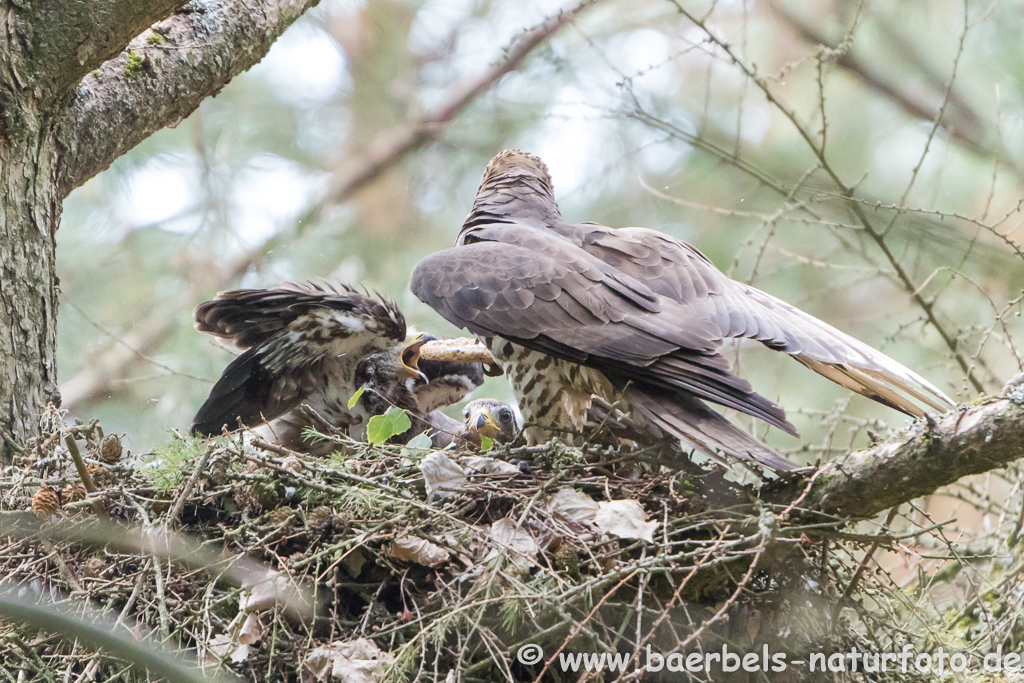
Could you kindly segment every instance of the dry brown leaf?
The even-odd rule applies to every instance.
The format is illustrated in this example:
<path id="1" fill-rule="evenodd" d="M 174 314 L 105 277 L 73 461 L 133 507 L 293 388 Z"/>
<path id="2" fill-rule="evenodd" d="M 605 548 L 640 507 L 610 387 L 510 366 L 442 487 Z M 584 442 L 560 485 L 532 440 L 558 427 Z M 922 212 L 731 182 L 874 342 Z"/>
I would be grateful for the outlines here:
<path id="1" fill-rule="evenodd" d="M 248 614 L 237 631 L 229 626 L 229 633 L 217 635 L 208 642 L 206 660 L 210 662 L 215 662 L 226 658 L 235 663 L 245 661 L 248 657 L 251 645 L 258 643 L 262 638 L 265 632 L 265 628 L 256 614 Z M 232 622 L 237 625 L 238 617 Z"/>
<path id="2" fill-rule="evenodd" d="M 347 642 L 334 642 L 316 648 L 309 653 L 303 663 L 302 680 L 306 683 L 316 683 L 328 681 L 344 683 L 378 683 L 383 677 L 386 666 L 394 662 L 394 657 L 390 653 L 381 651 L 373 641 L 363 638 Z"/>
<path id="3" fill-rule="evenodd" d="M 286 604 L 293 598 L 295 591 L 287 576 L 277 571 L 268 571 L 256 574 L 242 582 L 242 588 L 252 588 L 248 594 L 243 593 L 239 600 L 239 607 L 241 611 L 254 612 L 269 609 L 276 604 Z"/>
<path id="4" fill-rule="evenodd" d="M 509 518 L 504 518 L 492 523 L 489 534 L 499 547 L 493 548 L 486 559 L 488 561 L 498 556 L 502 550 L 507 550 L 510 563 L 522 567 L 534 566 L 540 549 L 533 537 L 526 531 L 517 527 L 516 523 Z"/>
<path id="5" fill-rule="evenodd" d="M 251 645 L 259 642 L 265 633 L 265 628 L 256 614 L 249 614 L 246 618 L 238 634 L 238 642 L 242 644 Z"/>
<path id="6" fill-rule="evenodd" d="M 443 547 L 421 538 L 409 535 L 403 535 L 395 538 L 392 547 L 391 554 L 393 558 L 403 561 L 410 562 L 433 568 L 444 564 L 449 558 L 449 551 Z"/>
<path id="7" fill-rule="evenodd" d="M 482 456 L 467 456 L 459 459 L 459 464 L 465 468 L 476 473 L 485 474 L 519 474 L 519 468 L 505 461 L 494 458 Z"/>
<path id="8" fill-rule="evenodd" d="M 368 560 L 366 556 L 358 547 L 344 554 L 346 555 L 342 558 L 342 563 L 352 578 L 357 578 L 360 574 L 362 568 Z"/>
<path id="9" fill-rule="evenodd" d="M 605 533 L 625 539 L 639 539 L 653 544 L 653 534 L 658 525 L 658 521 L 647 521 L 647 514 L 638 500 L 624 499 L 598 503 L 600 509 L 594 517 L 595 524 Z"/>
<path id="10" fill-rule="evenodd" d="M 578 523 L 592 522 L 600 509 L 599 505 L 588 495 L 570 488 L 562 488 L 548 499 L 547 506 L 550 513 L 567 521 Z"/>
<path id="11" fill-rule="evenodd" d="M 208 644 L 207 661 L 212 662 L 216 662 L 226 658 L 235 663 L 243 662 L 248 658 L 249 650 L 249 644 L 241 644 L 232 639 L 230 635 L 226 634 L 221 634 L 214 637 Z"/>
<path id="12" fill-rule="evenodd" d="M 428 498 L 432 499 L 449 497 L 464 489 L 466 481 L 466 474 L 462 467 L 445 455 L 439 452 L 434 452 L 424 458 L 419 467 L 424 477 Z"/>

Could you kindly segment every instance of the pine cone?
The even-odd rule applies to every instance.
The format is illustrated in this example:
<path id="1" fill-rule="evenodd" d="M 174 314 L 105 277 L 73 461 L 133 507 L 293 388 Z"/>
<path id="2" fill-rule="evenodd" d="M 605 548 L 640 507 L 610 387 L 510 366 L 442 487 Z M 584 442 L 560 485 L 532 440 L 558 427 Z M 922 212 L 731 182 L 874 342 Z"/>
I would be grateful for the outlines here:
<path id="1" fill-rule="evenodd" d="M 307 521 L 310 528 L 318 531 L 324 529 L 332 520 L 334 516 L 334 512 L 332 508 L 328 506 L 320 506 L 310 511 L 307 517 Z"/>
<path id="2" fill-rule="evenodd" d="M 284 469 L 297 475 L 301 474 L 304 466 L 300 459 L 295 456 L 289 456 L 280 461 L 280 466 Z"/>
<path id="3" fill-rule="evenodd" d="M 58 492 L 50 486 L 43 484 L 32 499 L 32 511 L 41 519 L 47 519 L 58 511 L 61 507 L 61 501 Z"/>
<path id="4" fill-rule="evenodd" d="M 226 482 L 228 466 L 225 457 L 215 456 L 209 464 L 208 469 L 209 480 L 213 485 L 218 486 Z"/>
<path id="5" fill-rule="evenodd" d="M 352 513 L 347 510 L 343 510 L 343 511 L 335 515 L 331 519 L 331 525 L 335 532 L 343 532 L 347 530 L 354 518 Z"/>
<path id="6" fill-rule="evenodd" d="M 62 488 L 61 497 L 65 504 L 84 500 L 87 494 L 85 487 L 79 483 L 69 483 Z"/>
<path id="7" fill-rule="evenodd" d="M 258 481 L 252 485 L 252 493 L 261 507 L 265 510 L 271 510 L 278 507 L 280 500 L 276 488 L 271 484 Z"/>
<path id="8" fill-rule="evenodd" d="M 86 578 L 98 578 L 108 566 L 107 562 L 102 559 L 103 558 L 93 556 L 89 558 L 83 565 L 83 573 Z"/>
<path id="9" fill-rule="evenodd" d="M 580 559 L 578 553 L 572 546 L 567 543 L 563 543 L 556 552 L 553 559 L 553 564 L 556 570 L 564 571 L 574 579 L 578 580 L 581 578 L 580 567 Z"/>
<path id="10" fill-rule="evenodd" d="M 122 447 L 120 439 L 116 434 L 110 434 L 102 439 L 100 446 L 100 459 L 105 463 L 112 465 L 116 464 L 120 461 L 122 454 Z"/>

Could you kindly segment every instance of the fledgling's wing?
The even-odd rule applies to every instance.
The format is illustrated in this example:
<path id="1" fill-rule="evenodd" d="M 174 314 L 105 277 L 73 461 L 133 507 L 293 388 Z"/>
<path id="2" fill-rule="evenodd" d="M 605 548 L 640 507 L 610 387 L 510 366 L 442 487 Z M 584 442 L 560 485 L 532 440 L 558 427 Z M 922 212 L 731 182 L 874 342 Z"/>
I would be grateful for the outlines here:
<path id="1" fill-rule="evenodd" d="M 326 390 L 328 364 L 352 361 L 353 368 L 359 359 L 389 344 L 404 341 L 406 332 L 405 320 L 392 302 L 362 294 L 348 288 L 338 291 L 319 284 L 306 288 L 295 287 L 260 290 L 237 290 L 220 294 L 217 299 L 201 304 L 195 312 L 197 329 L 231 340 L 246 351 L 230 363 L 193 420 L 192 433 L 200 435 L 214 435 L 243 426 L 254 426 L 278 417 L 312 395 Z M 336 389 L 353 393 L 355 387 Z"/>
<path id="2" fill-rule="evenodd" d="M 349 337 L 359 332 L 364 320 L 376 321 L 370 333 L 404 339 L 406 328 L 405 320 L 394 301 L 359 291 L 349 286 L 326 283 L 310 283 L 303 285 L 288 283 L 281 287 L 266 289 L 242 289 L 221 292 L 212 300 L 199 304 L 194 312 L 195 325 L 198 330 L 230 341 L 241 350 L 260 345 L 283 331 L 306 332 L 309 338 L 324 341 Z"/>

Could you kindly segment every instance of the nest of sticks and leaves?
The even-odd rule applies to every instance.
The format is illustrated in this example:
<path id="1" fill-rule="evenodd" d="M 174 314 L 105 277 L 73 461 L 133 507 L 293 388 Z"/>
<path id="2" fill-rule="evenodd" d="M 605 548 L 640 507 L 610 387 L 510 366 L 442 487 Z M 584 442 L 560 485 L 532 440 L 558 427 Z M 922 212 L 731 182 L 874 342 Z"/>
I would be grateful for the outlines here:
<path id="1" fill-rule="evenodd" d="M 756 488 L 697 467 L 665 468 L 658 452 L 627 452 L 605 447 L 495 447 L 488 452 L 433 451 L 421 447 L 338 443 L 338 455 L 325 459 L 292 453 L 245 433 L 208 442 L 180 436 L 150 455 L 132 458 L 96 423 L 67 426 L 58 411 L 50 410 L 43 437 L 26 445 L 0 478 L 0 677 L 8 681 L 125 681 L 153 678 L 188 680 L 157 662 L 162 653 L 181 665 L 201 667 L 205 675 L 260 681 L 428 681 L 640 680 L 934 680 L 935 675 L 896 672 L 811 674 L 806 665 L 749 672 L 647 670 L 649 654 L 785 653 L 788 662 L 807 661 L 810 653 L 899 652 L 909 643 L 917 654 L 956 649 L 980 657 L 995 645 L 1015 648 L 1022 634 L 1016 541 L 1004 532 L 1017 521 L 1004 514 L 987 539 L 987 553 L 953 543 L 948 528 L 917 518 L 899 530 L 897 513 L 869 529 L 850 529 L 844 520 L 801 517 L 798 497 L 788 505 L 759 504 Z M 877 557 L 882 550 L 959 558 L 955 569 L 898 581 Z M 624 653 L 626 667 L 602 673 L 565 670 L 566 657 L 597 652 Z M 931 594 L 944 585 L 955 595 L 943 604 Z M 138 658 L 148 648 L 157 659 Z"/>

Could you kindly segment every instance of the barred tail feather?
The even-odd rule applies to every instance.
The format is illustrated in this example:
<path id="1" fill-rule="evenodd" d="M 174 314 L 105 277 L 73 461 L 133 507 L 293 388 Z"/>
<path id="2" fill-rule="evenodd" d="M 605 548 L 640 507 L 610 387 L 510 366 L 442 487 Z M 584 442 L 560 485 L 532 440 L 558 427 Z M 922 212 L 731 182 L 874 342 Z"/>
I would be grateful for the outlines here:
<path id="1" fill-rule="evenodd" d="M 939 412 L 944 412 L 957 404 L 946 394 L 922 377 L 893 359 L 826 323 L 768 294 L 749 287 L 745 293 L 770 311 L 797 339 L 796 345 L 784 344 L 776 348 L 787 352 L 804 365 L 841 386 L 912 416 L 919 417 L 924 415 L 924 410 L 908 398 L 908 396 Z"/>

